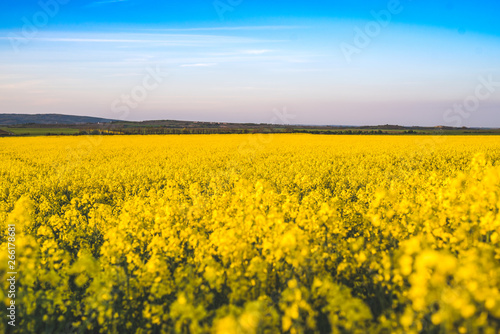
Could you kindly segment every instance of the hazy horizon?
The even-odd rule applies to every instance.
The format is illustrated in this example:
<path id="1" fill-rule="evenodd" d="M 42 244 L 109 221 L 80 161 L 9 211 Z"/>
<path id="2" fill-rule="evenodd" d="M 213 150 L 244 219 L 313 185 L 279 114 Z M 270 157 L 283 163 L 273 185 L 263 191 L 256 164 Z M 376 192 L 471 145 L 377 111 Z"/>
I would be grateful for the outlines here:
<path id="1" fill-rule="evenodd" d="M 24 1 L 0 5 L 0 112 L 5 113 L 53 113 L 90 116 L 135 121 L 151 119 L 173 119 L 193 121 L 277 123 L 329 125 L 372 125 L 500 127 L 500 22 L 497 18 L 500 3 L 483 0 L 473 3 L 462 1 L 364 1 L 356 5 L 346 1 L 277 2 L 224 0 L 163 3 L 133 0 L 90 1 L 85 0 L 43 0 L 39 3 Z M 277 114 L 287 116 L 276 120 Z"/>

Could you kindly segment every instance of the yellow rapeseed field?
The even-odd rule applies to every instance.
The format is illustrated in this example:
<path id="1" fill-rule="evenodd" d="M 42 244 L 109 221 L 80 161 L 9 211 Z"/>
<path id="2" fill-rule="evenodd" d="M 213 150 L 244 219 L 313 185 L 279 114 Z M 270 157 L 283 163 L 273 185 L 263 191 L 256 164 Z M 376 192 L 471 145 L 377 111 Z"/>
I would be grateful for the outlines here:
<path id="1" fill-rule="evenodd" d="M 453 333 L 499 333 L 500 325 L 500 138 L 492 136 L 317 136 L 305 135 L 215 135 L 0 138 L 0 221 L 2 225 L 0 263 L 4 311 L 8 305 L 9 224 L 15 225 L 16 309 L 16 331 L 20 333 Z M 1 332 L 10 329 L 5 315 L 0 323 Z"/>

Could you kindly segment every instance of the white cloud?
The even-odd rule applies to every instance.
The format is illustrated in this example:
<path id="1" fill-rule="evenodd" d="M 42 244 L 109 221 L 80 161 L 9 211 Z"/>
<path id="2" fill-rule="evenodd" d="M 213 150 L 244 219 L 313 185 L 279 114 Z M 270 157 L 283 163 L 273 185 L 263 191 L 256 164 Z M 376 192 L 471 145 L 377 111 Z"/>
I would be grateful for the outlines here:
<path id="1" fill-rule="evenodd" d="M 223 27 L 209 27 L 187 28 L 176 28 L 154 29 L 145 29 L 143 30 L 156 31 L 225 31 L 248 30 L 280 30 L 291 29 L 308 28 L 303 26 L 291 26 L 277 25 L 275 26 L 245 26 Z"/>
<path id="2" fill-rule="evenodd" d="M 272 50 L 262 49 L 264 50 L 246 50 L 241 52 L 241 54 L 260 55 L 267 53 L 272 52 Z"/>
<path id="3" fill-rule="evenodd" d="M 196 64 L 185 64 L 179 66 L 181 67 L 209 67 L 217 65 L 216 63 L 198 63 Z"/>
<path id="4" fill-rule="evenodd" d="M 41 80 L 27 80 L 25 81 L 10 83 L 0 84 L 0 89 L 22 89 L 34 86 L 43 84 L 45 82 Z"/>
<path id="5" fill-rule="evenodd" d="M 231 44 L 262 43 L 267 43 L 286 42 L 281 40 L 271 40 L 232 36 L 216 35 L 184 34 L 114 34 L 110 35 L 94 34 L 84 34 L 73 36 L 62 35 L 59 33 L 55 33 L 49 37 L 35 37 L 33 40 L 48 42 L 65 43 L 116 43 L 129 44 L 133 45 L 142 43 L 143 44 L 147 43 L 159 46 L 197 46 L 210 47 L 214 45 Z M 0 40 L 11 40 L 11 37 L 0 36 Z"/>

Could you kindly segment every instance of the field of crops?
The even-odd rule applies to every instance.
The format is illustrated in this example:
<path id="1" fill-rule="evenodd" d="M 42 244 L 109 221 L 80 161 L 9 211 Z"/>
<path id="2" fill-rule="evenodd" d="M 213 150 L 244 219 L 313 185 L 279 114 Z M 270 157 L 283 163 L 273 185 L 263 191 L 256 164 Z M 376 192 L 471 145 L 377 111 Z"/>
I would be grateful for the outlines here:
<path id="1" fill-rule="evenodd" d="M 0 272 L 3 288 L 0 294 L 5 303 L 0 332 L 13 330 L 7 323 L 9 262 L 8 242 L 15 243 L 16 294 L 16 332 L 49 333 L 364 333 L 414 333 L 421 332 L 498 333 L 500 326 L 500 137 L 345 136 L 281 135 L 196 135 L 188 136 L 137 136 L 0 138 L 0 212 L 1 232 Z M 15 241 L 9 234 L 8 223 L 15 227 Z"/>
<path id="2" fill-rule="evenodd" d="M 77 134 L 81 131 L 79 129 L 71 128 L 43 128 L 45 127 L 37 128 L 22 128 L 4 127 L 0 129 L 2 130 L 15 135 L 37 136 L 52 135 L 66 135 Z"/>

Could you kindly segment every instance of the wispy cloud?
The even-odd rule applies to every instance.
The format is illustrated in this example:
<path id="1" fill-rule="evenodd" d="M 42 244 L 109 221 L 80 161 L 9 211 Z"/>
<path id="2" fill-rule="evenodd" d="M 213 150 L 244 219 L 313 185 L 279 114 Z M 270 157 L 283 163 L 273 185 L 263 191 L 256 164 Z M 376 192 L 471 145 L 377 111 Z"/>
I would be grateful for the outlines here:
<path id="1" fill-rule="evenodd" d="M 272 26 L 266 25 L 268 26 L 244 26 L 222 27 L 208 27 L 186 28 L 169 28 L 147 29 L 143 29 L 149 31 L 170 31 L 172 32 L 177 31 L 181 32 L 182 31 L 230 31 L 253 30 L 286 30 L 291 29 L 308 28 L 305 26 L 298 26 L 276 25 L 270 25 Z"/>
<path id="2" fill-rule="evenodd" d="M 156 42 L 163 42 L 165 41 L 157 40 L 149 40 L 143 39 L 143 40 L 121 39 L 109 39 L 89 38 L 37 38 L 35 39 L 40 41 L 55 42 L 74 42 L 97 43 L 133 43 Z M 0 38 L 1 39 L 6 39 L 4 38 Z"/>
<path id="3" fill-rule="evenodd" d="M 216 63 L 197 63 L 195 64 L 185 64 L 179 66 L 181 67 L 211 67 L 217 65 Z"/>
<path id="4" fill-rule="evenodd" d="M 44 81 L 40 80 L 27 80 L 25 81 L 18 82 L 12 83 L 0 84 L 0 89 L 22 89 L 34 86 L 40 85 L 44 83 Z"/>
<path id="5" fill-rule="evenodd" d="M 260 55 L 272 52 L 272 50 L 263 49 L 261 50 L 247 50 L 241 51 L 241 54 L 258 55 Z"/>
<path id="6" fill-rule="evenodd" d="M 119 77 L 135 77 L 143 75 L 144 74 L 139 73 L 135 73 L 129 72 L 131 73 L 119 73 L 104 75 L 104 77 L 110 77 L 108 78 Z"/>
<path id="7" fill-rule="evenodd" d="M 286 42 L 279 40 L 271 40 L 232 36 L 216 35 L 182 34 L 116 34 L 103 36 L 99 34 L 85 35 L 68 37 L 55 34 L 49 37 L 35 37 L 34 40 L 48 42 L 71 43 L 116 43 L 129 44 L 148 43 L 157 45 L 184 46 L 209 46 L 227 44 L 263 43 L 269 43 Z M 12 38 L 5 36 L 0 36 L 0 40 L 9 40 Z"/>

